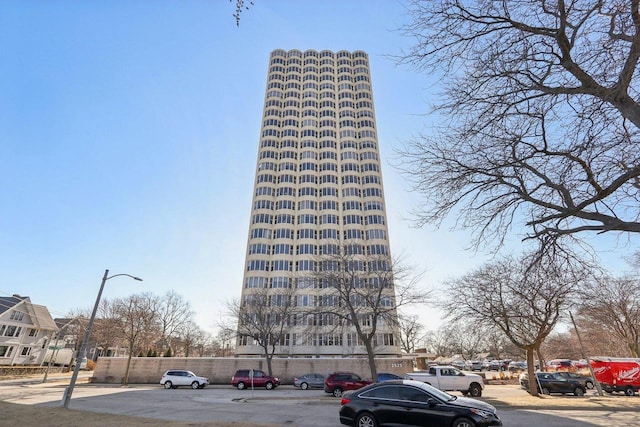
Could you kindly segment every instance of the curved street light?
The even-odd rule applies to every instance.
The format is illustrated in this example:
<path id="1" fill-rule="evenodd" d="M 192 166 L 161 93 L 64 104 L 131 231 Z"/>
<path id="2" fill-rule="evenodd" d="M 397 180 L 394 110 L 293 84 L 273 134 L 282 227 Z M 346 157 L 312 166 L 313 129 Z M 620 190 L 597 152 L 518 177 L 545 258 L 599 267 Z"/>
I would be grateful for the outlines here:
<path id="1" fill-rule="evenodd" d="M 63 397 L 62 406 L 67 409 L 68 407 L 79 372 L 86 349 L 87 343 L 90 336 L 96 314 L 104 287 L 106 281 L 115 277 L 122 276 L 126 276 L 138 281 L 142 281 L 141 278 L 128 274 L 122 273 L 108 276 L 109 270 L 107 269 L 104 274 L 95 303 L 80 349 L 76 357 L 75 366 L 69 386 L 65 390 Z"/>

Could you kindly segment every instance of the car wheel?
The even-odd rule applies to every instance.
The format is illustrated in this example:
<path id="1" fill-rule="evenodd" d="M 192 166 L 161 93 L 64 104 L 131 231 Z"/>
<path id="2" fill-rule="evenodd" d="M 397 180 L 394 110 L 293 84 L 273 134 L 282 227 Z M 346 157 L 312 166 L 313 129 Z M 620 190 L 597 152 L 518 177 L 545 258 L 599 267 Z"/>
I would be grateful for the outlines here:
<path id="1" fill-rule="evenodd" d="M 482 389 L 480 385 L 476 383 L 472 383 L 469 388 L 469 394 L 473 397 L 481 397 L 482 393 Z"/>
<path id="2" fill-rule="evenodd" d="M 475 426 L 474 422 L 467 418 L 457 418 L 452 425 L 452 427 L 475 427 Z"/>
<path id="3" fill-rule="evenodd" d="M 341 397 L 343 393 L 343 390 L 339 387 L 335 387 L 332 393 L 334 397 Z"/>
<path id="4" fill-rule="evenodd" d="M 542 389 L 542 393 L 546 395 L 550 395 L 550 392 L 548 388 L 544 387 Z"/>
<path id="5" fill-rule="evenodd" d="M 377 426 L 377 422 L 373 414 L 368 412 L 364 412 L 359 415 L 358 416 L 356 420 L 355 427 L 375 427 Z"/>
<path id="6" fill-rule="evenodd" d="M 172 388 L 172 384 L 171 381 L 166 381 L 164 384 L 164 388 L 166 389 L 170 389 Z"/>
<path id="7" fill-rule="evenodd" d="M 584 396 L 585 392 L 585 390 L 580 387 L 576 387 L 576 389 L 574 391 L 574 395 L 577 396 Z"/>
<path id="8" fill-rule="evenodd" d="M 585 385 L 587 389 L 593 389 L 594 387 L 594 383 L 591 381 L 587 381 Z"/>
<path id="9" fill-rule="evenodd" d="M 274 388 L 274 387 L 272 382 L 268 382 L 265 384 L 265 388 L 268 390 L 270 390 Z"/>
<path id="10" fill-rule="evenodd" d="M 627 388 L 626 386 L 624 393 L 628 396 L 634 396 L 634 389 L 632 387 L 628 386 Z"/>
<path id="11" fill-rule="evenodd" d="M 237 385 L 237 389 L 242 390 L 246 388 L 246 385 L 242 382 L 238 382 Z"/>
<path id="12" fill-rule="evenodd" d="M 306 382 L 302 382 L 304 383 L 301 383 L 300 388 L 303 390 L 307 390 L 309 387 L 307 383 Z"/>
<path id="13" fill-rule="evenodd" d="M 191 387 L 192 389 L 196 389 L 200 388 L 200 384 L 196 381 L 194 381 L 193 383 L 192 381 Z"/>

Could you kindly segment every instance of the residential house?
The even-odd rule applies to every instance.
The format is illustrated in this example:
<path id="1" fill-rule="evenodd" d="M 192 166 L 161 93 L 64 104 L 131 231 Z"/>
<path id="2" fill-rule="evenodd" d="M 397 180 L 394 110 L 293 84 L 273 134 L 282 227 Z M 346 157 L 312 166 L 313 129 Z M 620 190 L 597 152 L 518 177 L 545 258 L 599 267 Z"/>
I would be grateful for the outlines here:
<path id="1" fill-rule="evenodd" d="M 41 365 L 44 361 L 50 341 L 56 332 L 58 328 L 46 307 L 31 303 L 30 298 L 17 295 L 9 297 L 0 297 L 0 365 Z"/>

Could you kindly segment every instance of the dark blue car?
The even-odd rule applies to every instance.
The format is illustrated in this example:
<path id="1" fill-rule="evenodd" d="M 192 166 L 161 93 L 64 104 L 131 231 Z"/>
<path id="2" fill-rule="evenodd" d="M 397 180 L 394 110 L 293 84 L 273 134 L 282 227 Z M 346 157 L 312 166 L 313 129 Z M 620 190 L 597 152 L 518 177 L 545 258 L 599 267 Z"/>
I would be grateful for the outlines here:
<path id="1" fill-rule="evenodd" d="M 378 373 L 377 376 L 377 382 L 392 380 L 398 380 L 403 379 L 403 377 L 392 373 L 386 373 L 382 372 L 384 373 Z"/>

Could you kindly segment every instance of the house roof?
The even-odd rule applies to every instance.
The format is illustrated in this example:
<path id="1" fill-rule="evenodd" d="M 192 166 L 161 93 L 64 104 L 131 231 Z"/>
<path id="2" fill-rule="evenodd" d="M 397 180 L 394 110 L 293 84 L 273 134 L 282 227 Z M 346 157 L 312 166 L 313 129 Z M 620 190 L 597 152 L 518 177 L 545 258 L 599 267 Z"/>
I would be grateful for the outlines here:
<path id="1" fill-rule="evenodd" d="M 1 314 L 13 308 L 20 303 L 24 301 L 30 301 L 29 297 L 21 297 L 17 295 L 7 297 L 0 297 L 0 314 Z"/>
<path id="2" fill-rule="evenodd" d="M 35 304 L 31 304 L 34 314 L 32 318 L 33 323 L 40 329 L 52 330 L 57 331 L 58 327 L 54 321 L 48 310 L 45 306 Z"/>
<path id="3" fill-rule="evenodd" d="M 29 297 L 23 297 L 16 295 L 9 297 L 0 297 L 0 314 L 1 314 L 10 310 L 21 304 L 25 305 L 22 311 L 29 315 L 34 326 L 39 329 L 52 330 L 57 330 L 58 328 L 46 307 L 41 305 L 32 304 Z"/>

